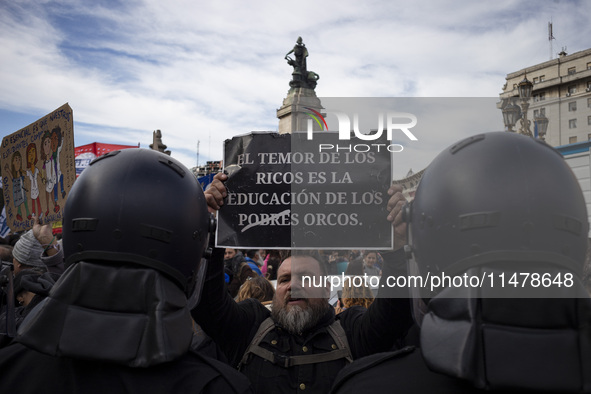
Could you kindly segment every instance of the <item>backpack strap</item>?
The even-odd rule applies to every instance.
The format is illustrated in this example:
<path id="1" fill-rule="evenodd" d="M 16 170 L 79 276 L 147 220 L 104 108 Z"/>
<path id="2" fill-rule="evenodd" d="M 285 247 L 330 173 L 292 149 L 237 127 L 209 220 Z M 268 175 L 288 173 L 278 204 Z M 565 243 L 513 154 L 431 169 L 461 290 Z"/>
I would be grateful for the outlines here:
<path id="1" fill-rule="evenodd" d="M 339 320 L 337 320 L 329 326 L 328 329 L 329 334 L 331 335 L 337 346 L 339 350 L 346 350 L 347 354 L 344 356 L 349 364 L 354 361 L 351 353 L 346 334 Z"/>
<path id="2" fill-rule="evenodd" d="M 237 367 L 239 371 L 246 362 L 250 353 L 253 353 L 252 349 L 255 347 L 259 347 L 258 345 L 262 340 L 275 326 L 275 325 L 271 317 L 268 317 L 261 323 L 256 333 L 244 354 L 242 358 Z M 266 357 L 262 357 L 266 359 Z"/>

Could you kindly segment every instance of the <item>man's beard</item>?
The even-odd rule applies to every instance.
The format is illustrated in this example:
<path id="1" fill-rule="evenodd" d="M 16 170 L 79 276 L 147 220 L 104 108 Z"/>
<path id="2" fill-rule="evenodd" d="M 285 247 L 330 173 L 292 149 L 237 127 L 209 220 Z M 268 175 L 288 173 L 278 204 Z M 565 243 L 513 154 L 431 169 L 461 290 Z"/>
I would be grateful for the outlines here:
<path id="1" fill-rule="evenodd" d="M 276 296 L 272 304 L 271 316 L 274 322 L 292 334 L 296 334 L 300 335 L 304 332 L 317 325 L 330 308 L 326 299 L 300 299 L 306 302 L 305 308 L 298 305 L 287 305 L 291 297 L 288 292 L 284 300 L 278 300 Z"/>

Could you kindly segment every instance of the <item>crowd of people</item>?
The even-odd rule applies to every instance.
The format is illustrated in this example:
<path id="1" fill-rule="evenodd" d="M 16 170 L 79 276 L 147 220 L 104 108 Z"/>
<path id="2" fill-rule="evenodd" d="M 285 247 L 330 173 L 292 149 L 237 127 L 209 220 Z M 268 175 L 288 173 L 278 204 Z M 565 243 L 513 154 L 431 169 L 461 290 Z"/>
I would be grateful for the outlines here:
<path id="1" fill-rule="evenodd" d="M 160 152 L 138 149 L 115 152 L 95 160 L 75 183 L 64 208 L 63 236 L 53 234 L 50 226 L 37 223 L 32 229 L 0 245 L 2 261 L 2 314 L 0 318 L 0 367 L 3 391 L 17 393 L 171 392 L 348 393 L 359 392 L 450 393 L 492 390 L 503 392 L 591 392 L 591 300 L 585 284 L 589 225 L 585 201 L 578 182 L 560 155 L 540 141 L 511 133 L 488 133 L 464 140 L 443 151 L 426 170 L 412 202 L 406 202 L 399 185 L 390 187 L 386 220 L 392 222 L 397 247 L 389 251 L 355 250 L 347 251 L 224 249 L 214 247 L 215 212 L 224 208 L 226 174 L 218 173 L 205 193 L 185 166 Z M 412 274 L 437 275 L 445 271 L 485 278 L 487 274 L 547 272 L 554 278 L 568 278 L 554 294 L 537 289 L 536 297 L 523 297 L 515 291 L 489 298 L 485 290 L 442 286 L 427 294 L 387 284 L 387 278 Z M 344 284 L 333 306 L 327 286 L 303 287 L 303 276 L 341 275 L 381 277 L 377 288 Z M 155 201 L 169 202 L 155 211 Z"/>
<path id="2" fill-rule="evenodd" d="M 264 278 L 274 285 L 277 278 L 276 274 L 277 268 L 291 254 L 291 250 L 282 250 L 246 249 L 242 250 L 231 248 L 225 248 L 224 257 L 224 276 L 230 294 L 237 299 L 238 292 L 242 290 L 247 281 L 256 278 Z M 378 251 L 370 250 L 363 251 L 359 250 L 315 250 L 321 263 L 325 266 L 328 275 L 337 275 L 344 274 L 348 276 L 381 276 L 383 261 L 382 255 Z M 363 290 L 358 289 L 358 286 L 348 286 L 340 290 L 345 293 L 345 299 L 364 298 L 372 300 L 375 296 L 368 286 L 362 286 Z M 367 301 L 355 301 L 355 305 L 370 306 Z M 339 296 L 340 310 L 344 307 Z"/>

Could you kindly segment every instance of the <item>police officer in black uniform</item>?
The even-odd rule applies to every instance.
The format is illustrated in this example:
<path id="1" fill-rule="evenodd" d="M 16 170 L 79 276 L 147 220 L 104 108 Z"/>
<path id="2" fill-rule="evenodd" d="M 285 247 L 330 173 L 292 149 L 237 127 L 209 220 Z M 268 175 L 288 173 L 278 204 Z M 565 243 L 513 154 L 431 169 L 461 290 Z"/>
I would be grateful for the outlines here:
<path id="1" fill-rule="evenodd" d="M 428 393 L 459 393 L 492 390 L 507 392 L 591 392 L 591 302 L 580 279 L 585 259 L 589 227 L 585 201 L 578 182 L 570 168 L 559 153 L 541 141 L 513 133 L 488 133 L 464 139 L 440 153 L 425 171 L 413 202 L 406 206 L 404 214 L 407 225 L 407 257 L 409 261 L 409 274 L 478 278 L 467 285 L 449 282 L 428 293 L 414 293 L 414 319 L 420 326 L 420 349 L 409 347 L 400 351 L 370 356 L 356 361 L 340 372 L 332 389 L 333 393 L 374 392 Z"/>
<path id="2" fill-rule="evenodd" d="M 205 262 L 203 257 L 213 225 L 201 187 L 190 171 L 176 160 L 159 152 L 143 149 L 130 149 L 110 153 L 95 160 L 74 183 L 65 208 L 63 226 L 63 245 L 67 268 L 46 299 L 30 313 L 20 327 L 16 342 L 0 351 L 1 389 L 8 393 L 202 393 L 251 392 L 246 378 L 225 364 L 190 351 L 193 330 L 190 311 L 197 301 Z"/>

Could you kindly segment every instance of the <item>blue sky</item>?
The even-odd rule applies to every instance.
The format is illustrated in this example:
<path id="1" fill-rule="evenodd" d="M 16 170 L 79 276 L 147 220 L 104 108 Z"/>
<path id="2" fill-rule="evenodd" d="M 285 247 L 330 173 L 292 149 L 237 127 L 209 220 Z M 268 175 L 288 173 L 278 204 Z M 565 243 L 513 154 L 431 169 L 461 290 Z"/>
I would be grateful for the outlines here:
<path id="1" fill-rule="evenodd" d="M 223 140 L 255 130 L 277 130 L 276 112 L 287 92 L 292 70 L 283 58 L 301 35 L 309 51 L 308 68 L 321 76 L 316 90 L 318 97 L 494 97 L 499 95 L 507 73 L 550 59 L 546 24 L 552 19 L 554 29 L 553 54 L 565 47 L 569 53 L 591 48 L 591 1 L 534 1 L 500 0 L 492 2 L 460 0 L 404 1 L 317 1 L 277 2 L 266 1 L 124 0 L 82 1 L 0 0 L 0 132 L 3 137 L 21 128 L 68 102 L 74 111 L 75 146 L 96 142 L 148 146 L 152 141 L 152 130 L 161 129 L 171 154 L 189 167 L 196 165 L 198 140 L 200 144 L 199 162 L 221 159 Z"/>

